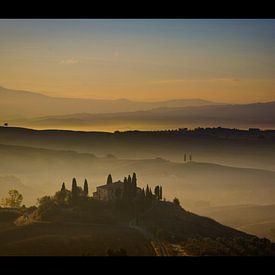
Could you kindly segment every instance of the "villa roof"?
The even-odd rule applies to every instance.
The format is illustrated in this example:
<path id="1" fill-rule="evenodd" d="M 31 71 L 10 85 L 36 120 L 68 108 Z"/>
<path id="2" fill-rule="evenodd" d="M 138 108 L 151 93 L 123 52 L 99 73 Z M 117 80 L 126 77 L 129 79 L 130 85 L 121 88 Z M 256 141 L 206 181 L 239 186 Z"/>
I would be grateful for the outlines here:
<path id="1" fill-rule="evenodd" d="M 123 185 L 123 182 L 122 181 L 119 181 L 115 182 L 99 186 L 97 188 L 105 189 L 109 189 L 121 186 Z"/>

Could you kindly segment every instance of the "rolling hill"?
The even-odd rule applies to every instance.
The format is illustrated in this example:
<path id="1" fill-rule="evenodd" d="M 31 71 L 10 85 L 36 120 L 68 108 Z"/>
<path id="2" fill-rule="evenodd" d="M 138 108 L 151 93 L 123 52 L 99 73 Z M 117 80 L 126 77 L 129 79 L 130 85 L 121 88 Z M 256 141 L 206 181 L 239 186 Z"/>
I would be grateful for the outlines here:
<path id="1" fill-rule="evenodd" d="M 196 212 L 210 217 L 224 224 L 238 229 L 248 233 L 256 235 L 259 237 L 265 237 L 275 242 L 275 205 L 255 205 L 236 205 L 209 207 L 197 208 Z"/>
<path id="2" fill-rule="evenodd" d="M 91 208 L 95 201 L 91 200 L 90 211 L 86 211 L 87 206 L 72 206 L 65 208 L 60 208 L 53 212 L 58 219 L 39 219 L 27 224 L 12 223 L 21 214 L 11 213 L 7 216 L 7 212 L 12 210 L 0 209 L 0 255 L 27 256 L 39 256 L 43 255 L 52 256 L 70 256 L 74 255 L 81 256 L 105 256 L 108 249 L 114 249 L 123 248 L 129 256 L 181 255 L 175 247 L 181 246 L 181 250 L 191 247 L 182 246 L 182 242 L 198 240 L 207 240 L 208 249 L 215 248 L 212 243 L 218 240 L 220 244 L 219 250 L 213 255 L 274 255 L 275 247 L 271 242 L 220 224 L 212 219 L 194 214 L 170 202 L 157 202 L 138 217 L 138 223 L 131 225 L 131 216 L 124 217 L 122 208 L 118 211 L 112 204 L 98 202 L 96 212 Z M 71 215 L 70 219 L 63 220 L 62 211 L 69 213 L 75 212 L 84 214 L 81 222 L 75 219 L 75 215 Z M 229 246 L 239 241 L 237 250 L 229 250 Z M 99 215 L 101 222 L 92 221 Z M 193 256 L 199 250 L 192 248 Z M 109 222 L 109 216 L 113 216 L 113 221 Z"/>
<path id="3" fill-rule="evenodd" d="M 104 175 L 112 173 L 114 179 L 119 179 L 135 171 L 139 179 L 140 185 L 145 187 L 146 184 L 153 185 L 157 182 L 165 187 L 167 198 L 171 198 L 175 192 L 183 202 L 183 205 L 190 206 L 190 200 L 197 201 L 204 200 L 215 204 L 252 203 L 273 203 L 275 196 L 275 172 L 258 169 L 242 168 L 232 167 L 208 163 L 193 162 L 181 163 L 169 161 L 161 158 L 147 159 L 120 159 L 112 157 L 96 157 L 95 155 L 70 151 L 42 149 L 28 147 L 5 145 L 0 145 L 0 174 L 4 176 L 7 175 L 13 175 L 21 179 L 23 183 L 36 188 L 44 193 L 51 193 L 58 189 L 63 181 L 70 187 L 72 177 L 76 177 L 80 183 L 83 182 L 85 177 L 89 180 L 91 192 L 97 186 L 103 184 L 106 180 Z"/>
<path id="4" fill-rule="evenodd" d="M 14 145 L 59 150 L 72 150 L 81 153 L 90 153 L 99 156 L 104 156 L 111 154 L 119 158 L 126 159 L 144 159 L 160 157 L 181 163 L 184 159 L 184 153 L 192 154 L 194 160 L 201 162 L 217 163 L 229 166 L 258 168 L 262 169 L 275 171 L 275 131 L 261 131 L 255 134 L 251 131 L 243 130 L 218 128 L 184 132 L 180 131 L 150 131 L 110 132 L 96 132 L 53 130 L 35 130 L 23 128 L 7 127 L 0 127 L 0 144 Z"/>

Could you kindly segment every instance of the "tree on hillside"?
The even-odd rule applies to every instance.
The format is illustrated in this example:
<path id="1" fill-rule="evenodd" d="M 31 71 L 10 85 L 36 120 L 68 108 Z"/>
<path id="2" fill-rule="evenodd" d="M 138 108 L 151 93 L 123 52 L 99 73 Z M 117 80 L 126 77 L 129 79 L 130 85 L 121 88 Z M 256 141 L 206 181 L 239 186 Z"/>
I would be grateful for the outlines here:
<path id="1" fill-rule="evenodd" d="M 45 196 L 43 197 L 38 199 L 38 204 L 39 204 L 38 208 L 38 212 L 40 213 L 53 210 L 56 208 L 56 205 L 53 199 L 49 196 Z"/>
<path id="2" fill-rule="evenodd" d="M 135 188 L 137 187 L 137 181 L 136 174 L 134 171 L 132 178 L 132 183 Z"/>
<path id="3" fill-rule="evenodd" d="M 73 178 L 72 183 L 72 191 L 71 189 L 72 197 L 72 202 L 75 203 L 78 195 L 78 190 L 77 183 L 75 178 Z"/>
<path id="4" fill-rule="evenodd" d="M 56 192 L 53 198 L 54 202 L 58 205 L 63 206 L 71 204 L 72 197 L 72 193 L 68 190 L 64 189 L 66 190 L 63 190 Z"/>
<path id="5" fill-rule="evenodd" d="M 83 192 L 84 190 L 84 195 L 87 196 L 88 196 L 88 184 L 87 179 L 85 179 L 84 183 Z"/>
<path id="6" fill-rule="evenodd" d="M 64 181 L 62 185 L 61 191 L 65 191 L 66 189 Z"/>
<path id="7" fill-rule="evenodd" d="M 77 188 L 77 183 L 76 178 L 73 178 L 72 181 L 72 190 L 71 190 L 73 194 L 76 190 Z"/>
<path id="8" fill-rule="evenodd" d="M 130 183 L 131 185 L 132 181 L 131 176 L 129 174 L 128 177 L 128 181 L 127 179 L 129 185 Z"/>
<path id="9" fill-rule="evenodd" d="M 18 208 L 20 208 L 21 204 L 23 200 L 23 196 L 16 190 L 10 190 L 8 193 L 9 196 L 7 198 L 3 199 L 1 204 L 5 207 Z"/>
<path id="10" fill-rule="evenodd" d="M 162 200 L 162 186 L 160 186 L 159 191 L 159 200 Z"/>
<path id="11" fill-rule="evenodd" d="M 145 197 L 148 199 L 150 195 L 148 183 L 146 187 Z"/>
<path id="12" fill-rule="evenodd" d="M 107 178 L 107 184 L 109 184 L 113 183 L 112 177 L 110 173 Z"/>
<path id="13" fill-rule="evenodd" d="M 160 187 L 158 186 L 156 186 L 154 190 L 154 193 L 157 199 L 159 200 L 160 198 Z"/>
<path id="14" fill-rule="evenodd" d="M 180 202 L 179 199 L 175 197 L 173 201 L 174 204 L 178 206 L 180 206 Z"/>

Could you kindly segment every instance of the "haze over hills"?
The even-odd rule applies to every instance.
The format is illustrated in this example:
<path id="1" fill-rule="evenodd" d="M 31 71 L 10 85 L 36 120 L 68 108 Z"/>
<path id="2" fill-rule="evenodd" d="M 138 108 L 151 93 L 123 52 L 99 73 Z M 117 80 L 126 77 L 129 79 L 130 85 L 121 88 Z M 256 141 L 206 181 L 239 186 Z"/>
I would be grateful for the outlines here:
<path id="1" fill-rule="evenodd" d="M 191 162 L 183 163 L 173 162 L 160 158 L 132 160 L 134 159 L 119 159 L 111 157 L 97 157 L 91 154 L 60 150 L 41 149 L 28 147 L 5 145 L 0 145 L 0 174 L 4 176 L 9 175 L 13 175 L 21 179 L 22 183 L 37 189 L 44 194 L 51 193 L 58 188 L 63 180 L 70 186 L 72 177 L 76 177 L 80 182 L 84 182 L 84 178 L 87 177 L 91 190 L 97 186 L 106 183 L 105 175 L 111 172 L 114 178 L 119 178 L 128 173 L 134 171 L 139 175 L 140 185 L 144 187 L 148 184 L 151 185 L 157 183 L 163 185 L 168 198 L 172 197 L 175 192 L 185 205 L 190 206 L 193 201 L 206 201 L 215 205 L 239 203 L 273 203 L 275 195 L 275 172 L 265 170 L 231 167 L 207 163 Z M 34 194 L 33 200 L 37 200 Z"/>
<path id="2" fill-rule="evenodd" d="M 164 107 L 173 107 L 196 106 L 215 104 L 219 104 L 210 101 L 199 99 L 178 99 L 165 101 L 153 102 L 132 101 L 125 99 L 110 100 L 90 99 L 72 98 L 52 97 L 37 93 L 26 91 L 8 89 L 0 86 L 0 112 L 1 120 L 4 120 L 20 118 L 28 118 L 52 115 L 61 115 L 75 113 L 81 113 L 85 112 L 90 113 L 106 113 L 125 112 L 143 110 L 149 110 L 153 108 Z"/>
<path id="3" fill-rule="evenodd" d="M 275 20 L 268 19 L 236 20 L 190 20 L 184 19 L 104 20 L 49 20 L 0 20 L 0 255 L 10 255 L 147 256 L 275 256 Z"/>
<path id="4" fill-rule="evenodd" d="M 205 207 L 198 207 L 195 212 L 212 218 L 226 225 L 249 233 L 254 234 L 260 237 L 264 237 L 268 238 L 273 241 L 275 241 L 275 205 L 257 205 L 251 204 L 249 205 L 235 205 L 227 206 Z"/>
<path id="5" fill-rule="evenodd" d="M 192 154 L 194 160 L 200 162 L 206 162 L 215 163 L 238 167 L 258 168 L 262 169 L 275 171 L 275 131 L 253 131 L 222 128 L 203 128 L 185 131 L 176 130 L 172 131 L 139 131 L 117 132 L 113 133 L 109 132 L 91 132 L 59 130 L 35 130 L 23 128 L 7 127 L 0 127 L 0 144 L 18 145 L 30 147 L 43 148 L 58 150 L 71 150 L 82 153 L 90 153 L 99 156 L 105 156 L 110 154 L 123 159 L 144 159 L 160 157 L 177 162 L 183 162 L 184 158 L 184 153 Z"/>
<path id="6" fill-rule="evenodd" d="M 59 116 L 42 117 L 29 120 L 10 121 L 14 124 L 26 126 L 37 127 L 67 129 L 82 128 L 104 128 L 113 127 L 113 129 L 156 129 L 187 126 L 185 127 L 213 126 L 238 127 L 243 128 L 250 127 L 275 128 L 275 102 L 269 102 L 267 103 L 260 103 L 240 105 L 211 105 L 187 107 L 167 108 L 163 107 L 144 111 L 126 112 L 98 114 L 82 113 Z"/>
<path id="7" fill-rule="evenodd" d="M 244 104 L 221 104 L 199 99 L 183 99 L 158 102 L 143 102 L 131 101 L 126 99 L 106 100 L 49 97 L 41 94 L 0 88 L 0 114 L 2 118 L 2 123 L 8 121 L 12 126 L 29 127 L 40 129 L 50 128 L 61 129 L 100 130 L 131 130 L 138 129 L 143 130 L 185 127 L 216 126 L 245 128 L 249 127 L 268 128 L 275 128 L 275 102 L 256 103 Z"/>

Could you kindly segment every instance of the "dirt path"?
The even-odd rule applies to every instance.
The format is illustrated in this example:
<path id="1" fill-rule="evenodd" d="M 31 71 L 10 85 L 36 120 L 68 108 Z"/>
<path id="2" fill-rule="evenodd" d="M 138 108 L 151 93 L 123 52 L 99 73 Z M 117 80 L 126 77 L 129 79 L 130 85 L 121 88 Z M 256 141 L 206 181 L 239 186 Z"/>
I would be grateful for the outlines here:
<path id="1" fill-rule="evenodd" d="M 156 256 L 174 256 L 175 254 L 171 252 L 173 251 L 171 246 L 170 245 L 170 244 L 162 242 L 157 239 L 150 233 L 143 228 L 135 224 L 134 220 L 133 220 L 129 222 L 129 227 L 138 231 L 143 234 L 143 235 L 150 243 L 155 252 Z"/>

